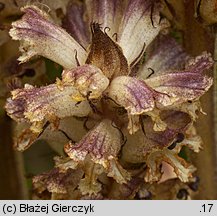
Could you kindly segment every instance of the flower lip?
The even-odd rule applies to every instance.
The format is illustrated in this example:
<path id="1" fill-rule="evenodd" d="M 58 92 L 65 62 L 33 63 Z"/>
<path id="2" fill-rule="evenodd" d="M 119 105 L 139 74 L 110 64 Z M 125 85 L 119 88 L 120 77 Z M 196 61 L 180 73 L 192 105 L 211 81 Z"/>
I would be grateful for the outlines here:
<path id="1" fill-rule="evenodd" d="M 66 194 L 69 193 L 70 189 L 75 189 L 81 178 L 83 174 L 84 173 L 80 170 L 75 170 L 69 169 L 65 171 L 62 170 L 58 168 L 55 168 L 50 171 L 49 172 L 38 175 L 33 178 L 33 187 L 39 194 L 46 190 L 47 190 L 52 193 L 62 194 Z"/>
<path id="2" fill-rule="evenodd" d="M 154 91 L 150 88 L 144 82 L 133 77 L 121 76 L 120 76 L 116 78 L 111 82 L 109 90 L 108 95 L 127 110 L 129 114 L 133 115 L 137 114 L 141 114 L 145 112 L 151 111 L 154 107 L 155 104 L 154 99 Z"/>
<path id="3" fill-rule="evenodd" d="M 158 76 L 162 73 L 178 70 L 183 70 L 190 57 L 183 49 L 180 44 L 177 43 L 175 39 L 168 35 L 164 35 L 160 34 L 155 40 L 152 44 L 150 48 L 151 50 L 147 57 L 147 61 L 140 67 L 137 73 L 137 77 L 142 79 L 144 80 L 150 77 Z M 151 73 L 151 69 L 153 73 L 152 75 Z"/>
<path id="4" fill-rule="evenodd" d="M 85 64 L 86 65 L 80 66 L 72 70 L 67 70 L 63 71 L 62 75 L 62 79 L 63 83 L 71 84 L 74 87 L 79 91 L 80 95 L 76 95 L 74 99 L 80 101 L 78 100 L 96 99 L 101 97 L 103 92 L 105 91 L 109 84 L 109 80 L 103 73 L 100 69 L 93 65 L 89 65 Z"/>
<path id="5" fill-rule="evenodd" d="M 113 156 L 115 157 L 118 153 L 120 149 L 121 143 L 121 135 L 119 131 L 115 128 L 112 126 L 112 122 L 109 120 L 104 120 L 97 126 L 88 133 L 79 143 L 75 145 L 71 144 L 65 146 L 65 150 L 71 158 L 75 160 L 75 161 L 80 160 L 84 160 L 87 154 L 89 153 L 93 159 L 94 160 L 99 161 L 99 163 L 104 163 L 104 160 L 108 160 L 109 156 Z"/>
<path id="6" fill-rule="evenodd" d="M 196 100 L 201 96 L 211 87 L 212 83 L 212 78 L 204 74 L 206 70 L 210 68 L 213 64 L 213 60 L 211 58 L 210 54 L 205 53 L 189 61 L 188 65 L 186 67 L 183 71 L 168 72 L 160 73 L 159 76 L 155 76 L 145 80 L 148 85 L 156 91 L 160 93 L 166 94 L 168 95 L 167 100 L 160 98 L 156 98 L 159 107 L 164 106 L 175 104 L 180 104 L 186 102 L 190 100 Z"/>
<path id="7" fill-rule="evenodd" d="M 120 184 L 125 183 L 130 179 L 129 173 L 124 169 L 122 167 L 119 163 L 117 157 L 122 145 L 122 136 L 116 126 L 112 126 L 113 123 L 109 119 L 105 119 L 100 123 L 96 127 L 89 131 L 85 137 L 78 143 L 74 145 L 70 143 L 64 146 L 65 151 L 71 159 L 79 163 L 80 162 L 85 160 L 89 156 L 94 163 L 102 165 L 105 169 L 108 174 L 108 176 L 113 177 L 116 181 L 120 183 Z"/>
<path id="8" fill-rule="evenodd" d="M 86 59 L 86 52 L 66 31 L 60 27 L 53 23 L 49 15 L 35 6 L 26 6 L 21 9 L 24 13 L 22 19 L 12 23 L 12 28 L 9 33 L 14 40 L 20 40 L 21 42 L 20 50 L 22 51 L 23 55 L 19 59 L 22 63 L 27 61 L 34 56 L 39 55 L 43 56 L 52 60 L 63 66 L 65 68 L 74 68 L 77 64 L 75 56 L 78 55 L 77 57 L 80 63 L 84 63 Z M 71 57 L 74 56 L 74 58 Z"/>
<path id="9" fill-rule="evenodd" d="M 155 0 L 154 1 L 150 0 L 129 0 L 118 32 L 118 44 L 122 47 L 124 55 L 125 55 L 129 63 L 132 67 L 137 64 L 143 55 L 145 50 L 158 34 L 161 30 L 168 27 L 169 23 L 165 19 L 161 19 L 160 16 L 161 5 L 159 1 Z"/>
<path id="10" fill-rule="evenodd" d="M 30 85 L 25 85 L 25 89 L 17 89 L 12 92 L 12 97 L 8 99 L 5 106 L 6 110 L 10 117 L 18 121 L 27 121 L 32 123 L 37 122 L 42 122 L 46 119 L 49 120 L 50 116 L 52 119 L 55 115 L 58 119 L 59 118 L 76 115 L 79 116 L 84 116 L 88 114 L 90 110 L 90 108 L 87 102 L 83 102 L 76 106 L 76 101 L 74 101 L 70 95 L 77 94 L 77 90 L 73 87 L 68 85 L 62 86 L 62 91 L 58 84 L 53 84 L 37 88 Z M 64 104 L 62 103 L 64 100 Z"/>

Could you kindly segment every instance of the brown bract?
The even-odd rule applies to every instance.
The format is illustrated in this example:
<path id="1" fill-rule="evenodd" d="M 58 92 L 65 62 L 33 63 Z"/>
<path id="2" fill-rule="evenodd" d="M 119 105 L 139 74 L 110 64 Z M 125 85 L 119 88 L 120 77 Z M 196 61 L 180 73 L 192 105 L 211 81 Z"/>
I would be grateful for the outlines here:
<path id="1" fill-rule="evenodd" d="M 106 32 L 106 27 L 104 30 L 104 34 L 100 28 L 100 24 L 94 23 L 93 23 L 91 28 L 92 32 L 92 40 L 89 54 L 86 63 L 95 65 L 102 70 L 106 77 L 110 78 L 111 79 L 117 76 L 124 75 L 128 75 L 129 73 L 129 69 L 127 60 L 124 56 L 122 51 L 118 44 L 117 44 L 108 36 Z"/>

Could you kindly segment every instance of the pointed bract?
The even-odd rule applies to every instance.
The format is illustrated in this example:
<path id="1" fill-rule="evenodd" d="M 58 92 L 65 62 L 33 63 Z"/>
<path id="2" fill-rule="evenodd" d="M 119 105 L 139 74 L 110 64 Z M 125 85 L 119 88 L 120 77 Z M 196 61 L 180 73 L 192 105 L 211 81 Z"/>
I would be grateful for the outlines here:
<path id="1" fill-rule="evenodd" d="M 127 75 L 129 74 L 129 69 L 127 60 L 124 56 L 121 47 L 112 40 L 106 33 L 102 31 L 100 25 L 97 23 L 93 23 L 92 26 L 92 43 L 90 47 L 90 51 L 86 62 L 88 64 L 92 64 L 100 68 L 105 75 L 107 77 L 110 79 L 116 77 L 116 76 Z"/>

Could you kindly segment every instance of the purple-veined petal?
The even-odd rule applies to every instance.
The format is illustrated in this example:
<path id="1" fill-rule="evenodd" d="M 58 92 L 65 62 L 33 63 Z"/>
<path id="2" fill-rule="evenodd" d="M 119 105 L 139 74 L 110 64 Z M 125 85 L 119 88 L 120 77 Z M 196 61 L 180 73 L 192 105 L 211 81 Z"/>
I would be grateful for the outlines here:
<path id="1" fill-rule="evenodd" d="M 145 113 L 148 115 L 152 116 L 159 125 L 159 130 L 165 130 L 163 123 L 154 114 L 154 109 L 156 105 L 155 102 L 156 99 L 165 103 L 171 104 L 169 98 L 166 94 L 162 94 L 157 92 L 148 86 L 145 82 L 134 77 L 120 76 L 112 80 L 108 90 L 108 96 L 118 104 L 126 109 L 128 113 L 129 122 L 128 127 L 130 134 L 135 133 L 139 128 L 139 117 L 134 115 L 140 115 Z"/>
<path id="2" fill-rule="evenodd" d="M 78 116 L 82 117 L 88 115 L 91 109 L 87 101 L 84 101 L 78 104 L 74 99 L 72 95 L 78 94 L 77 90 L 71 86 L 64 86 L 59 87 L 55 84 L 51 84 L 51 85 L 43 87 L 37 88 L 26 84 L 24 89 L 17 89 L 12 92 L 12 97 L 7 99 L 5 107 L 8 115 L 13 119 L 19 122 L 30 122 L 30 127 L 26 129 L 17 137 L 14 145 L 17 150 L 21 151 L 25 150 L 32 145 L 35 140 L 41 135 L 46 128 L 47 122 L 52 123 L 54 128 L 58 128 L 59 123 L 59 119 L 71 116 Z"/>
<path id="3" fill-rule="evenodd" d="M 31 128 L 24 131 L 18 138 L 16 144 L 16 148 L 22 151 L 29 147 L 41 133 L 47 121 L 58 124 L 58 119 L 62 119 L 66 117 L 75 116 L 82 117 L 87 116 L 91 109 L 87 101 L 88 98 L 95 99 L 101 96 L 102 92 L 106 89 L 109 84 L 109 80 L 103 74 L 99 69 L 91 65 L 84 65 L 72 70 L 64 71 L 62 77 L 62 81 L 57 80 L 58 83 L 38 88 L 28 85 L 26 85 L 24 89 L 17 89 L 12 92 L 12 97 L 8 99 L 5 107 L 9 116 L 17 121 L 26 121 L 31 123 Z"/>
<path id="4" fill-rule="evenodd" d="M 212 83 L 212 78 L 205 75 L 204 71 L 210 68 L 214 64 L 209 54 L 204 54 L 199 56 L 193 60 L 187 65 L 185 70 L 181 71 L 177 71 L 168 73 L 162 73 L 158 76 L 151 78 L 145 80 L 148 86 L 149 86 L 158 92 L 165 94 L 169 96 L 169 100 L 165 101 L 162 97 L 160 98 L 156 97 L 156 99 L 160 105 L 165 106 L 171 105 L 175 103 L 177 104 L 186 102 L 192 100 L 196 100 L 206 92 L 211 87 Z"/>
<path id="5" fill-rule="evenodd" d="M 158 76 L 159 74 L 176 70 L 180 70 L 184 69 L 186 63 L 189 59 L 190 57 L 183 49 L 175 40 L 175 39 L 167 35 L 161 35 L 157 37 L 152 45 L 151 50 L 148 56 L 147 57 L 147 61 L 140 68 L 137 74 L 138 79 L 139 78 L 145 79 L 148 78 L 151 74 L 151 77 Z"/>
<path id="6" fill-rule="evenodd" d="M 73 70 L 68 70 L 63 72 L 62 77 L 62 81 L 66 83 L 70 84 L 76 88 L 79 92 L 79 95 L 75 95 L 74 100 L 79 101 L 86 100 L 87 97 L 91 99 L 95 99 L 99 98 L 108 86 L 109 84 L 109 79 L 105 76 L 101 70 L 96 67 L 92 65 L 86 65 L 88 64 L 78 67 Z"/>
<path id="7" fill-rule="evenodd" d="M 86 8 L 84 3 L 77 1 L 71 1 L 68 6 L 67 8 L 67 12 L 63 20 L 63 26 L 71 36 L 85 48 L 89 45 L 90 41 L 90 34 L 89 29 L 90 27 L 87 18 L 85 18 L 85 12 Z"/>
<path id="8" fill-rule="evenodd" d="M 122 48 L 124 54 L 131 66 L 135 65 L 140 59 L 142 57 L 146 47 L 150 44 L 162 29 L 168 26 L 168 24 L 165 20 L 161 20 L 159 13 L 160 9 L 159 1 L 145 0 L 129 0 L 123 19 L 120 25 L 120 28 L 118 34 L 118 43 Z"/>
<path id="9" fill-rule="evenodd" d="M 89 18 L 89 22 L 92 23 L 94 22 L 99 23 L 103 30 L 114 40 L 116 40 L 117 35 L 119 26 L 120 24 L 123 13 L 124 7 L 124 1 L 120 0 L 86 0 L 86 5 L 88 13 Z"/>
<path id="10" fill-rule="evenodd" d="M 84 161 L 87 156 L 90 156 L 91 160 L 95 163 L 100 164 L 104 167 L 109 176 L 113 177 L 119 184 L 126 183 L 130 178 L 129 173 L 121 167 L 117 160 L 117 156 L 120 150 L 122 143 L 122 136 L 120 132 L 111 120 L 104 120 L 89 132 L 87 134 L 81 141 L 76 144 L 69 143 L 65 147 L 65 151 L 73 161 Z"/>
<path id="11" fill-rule="evenodd" d="M 121 76 L 120 76 L 112 80 L 112 81 L 109 88 L 108 95 L 110 97 L 114 100 L 121 106 L 122 106 L 127 110 L 129 114 L 133 115 L 140 114 L 153 110 L 154 106 L 155 106 L 154 97 L 155 92 L 150 88 L 146 85 L 146 83 L 133 77 Z"/>
<path id="12" fill-rule="evenodd" d="M 68 69 L 70 69 L 76 66 L 78 60 L 80 64 L 84 63 L 86 59 L 86 52 L 66 31 L 60 27 L 53 23 L 49 15 L 35 6 L 27 6 L 22 8 L 22 10 L 25 14 L 23 15 L 22 19 L 12 23 L 12 28 L 10 32 L 11 37 L 15 40 L 20 40 L 21 44 L 20 49 L 23 54 L 19 59 L 19 61 L 24 62 L 28 61 L 32 56 L 40 55 L 50 59 Z"/>
<path id="13" fill-rule="evenodd" d="M 73 199 L 77 197 L 78 196 L 77 192 L 77 186 L 81 179 L 84 173 L 81 168 L 77 168 L 77 170 L 75 165 L 74 167 L 74 160 L 73 162 L 70 158 L 56 157 L 54 158 L 55 162 L 55 167 L 51 170 L 49 171 L 33 177 L 33 191 L 34 195 L 39 195 L 39 197 L 45 192 L 50 192 L 51 197 L 48 199 Z"/>
<path id="14" fill-rule="evenodd" d="M 105 120 L 100 123 L 93 129 L 89 132 L 87 134 L 81 141 L 74 145 L 73 144 L 69 144 L 65 146 L 65 151 L 69 156 L 72 159 L 76 161 L 84 160 L 88 153 L 89 154 L 91 155 L 92 159 L 98 163 L 103 164 L 106 168 L 106 161 L 108 160 L 109 156 L 117 156 L 118 152 L 120 151 L 121 143 L 121 136 L 120 132 L 116 128 L 112 126 L 112 122 L 109 120 Z"/>
<path id="15" fill-rule="evenodd" d="M 77 90 L 73 87 L 69 85 L 64 85 L 58 86 L 58 84 L 52 84 L 50 85 L 37 88 L 26 84 L 24 89 L 17 89 L 11 92 L 12 93 L 12 97 L 8 99 L 5 107 L 7 112 L 10 117 L 17 121 L 26 121 L 32 123 L 42 122 L 51 120 L 55 117 L 60 118 L 71 116 L 86 116 L 90 112 L 90 108 L 88 102 L 84 101 L 76 105 L 76 101 L 72 100 L 72 95 L 77 94 Z"/>
<path id="16" fill-rule="evenodd" d="M 105 76 L 111 79 L 117 76 L 125 75 L 129 74 L 129 69 L 127 60 L 124 56 L 121 48 L 105 33 L 100 29 L 100 25 L 98 23 L 94 23 L 91 25 L 92 31 L 92 43 L 90 47 L 90 50 L 86 63 L 94 65 L 101 69 Z"/>
<path id="17" fill-rule="evenodd" d="M 33 178 L 33 186 L 35 191 L 36 189 L 38 193 L 42 193 L 43 191 L 48 190 L 49 192 L 54 193 L 67 194 L 71 188 L 71 190 L 76 189 L 77 185 L 82 177 L 83 173 L 81 170 L 76 170 L 68 169 L 67 171 L 63 172 L 61 172 L 61 170 L 57 168 L 55 168 L 50 171 L 49 172 L 38 175 Z"/>

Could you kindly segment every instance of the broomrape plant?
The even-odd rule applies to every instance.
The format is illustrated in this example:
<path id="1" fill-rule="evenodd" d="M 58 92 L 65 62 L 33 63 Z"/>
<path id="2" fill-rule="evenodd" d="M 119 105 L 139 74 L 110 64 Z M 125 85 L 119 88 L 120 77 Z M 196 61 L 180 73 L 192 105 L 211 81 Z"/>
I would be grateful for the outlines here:
<path id="1" fill-rule="evenodd" d="M 188 55 L 169 33 L 169 22 L 160 16 L 161 6 L 160 0 L 129 0 L 125 1 L 109 0 L 86 0 L 85 3 L 78 1 L 73 1 L 69 4 L 62 28 L 54 22 L 47 12 L 34 5 L 29 5 L 22 8 L 24 14 L 21 19 L 12 23 L 10 35 L 14 40 L 19 40 L 22 54 L 19 58 L 20 63 L 28 62 L 33 56 L 43 56 L 57 63 L 63 67 L 61 78 L 54 83 L 46 86 L 36 87 L 26 83 L 24 88 L 13 89 L 5 107 L 8 115 L 17 122 L 27 122 L 30 126 L 22 132 L 15 142 L 15 147 L 20 151 L 24 151 L 46 133 L 49 141 L 57 132 L 62 134 L 55 142 L 64 143 L 65 156 L 55 156 L 55 168 L 49 172 L 33 177 L 34 190 L 39 194 L 48 191 L 53 199 L 83 199 L 88 198 L 99 199 L 118 198 L 132 199 L 145 190 L 150 183 L 161 182 L 163 173 L 167 167 L 173 167 L 176 179 L 173 184 L 182 184 L 194 181 L 193 172 L 197 169 L 192 165 L 188 163 L 178 155 L 184 145 L 196 152 L 200 152 L 201 144 L 201 138 L 197 135 L 194 125 L 198 112 L 202 112 L 200 107 L 199 98 L 212 86 L 212 78 L 205 72 L 214 65 L 210 53 L 203 53 L 199 56 L 195 57 Z M 75 132 L 81 133 L 76 137 Z M 75 134 L 73 138 L 68 134 Z"/>

